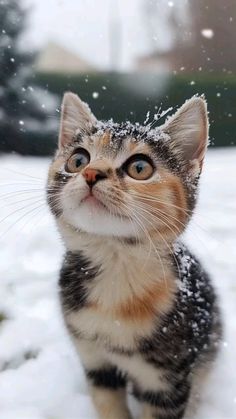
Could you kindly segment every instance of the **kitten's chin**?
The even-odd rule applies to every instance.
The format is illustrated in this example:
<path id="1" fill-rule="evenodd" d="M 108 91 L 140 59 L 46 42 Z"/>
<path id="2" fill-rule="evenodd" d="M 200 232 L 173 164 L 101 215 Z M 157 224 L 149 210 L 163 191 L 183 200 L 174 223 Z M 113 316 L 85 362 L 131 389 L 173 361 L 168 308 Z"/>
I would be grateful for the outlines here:
<path id="1" fill-rule="evenodd" d="M 117 216 L 112 214 L 98 201 L 86 200 L 81 203 L 77 209 L 67 208 L 63 210 L 63 213 L 65 221 L 76 229 L 92 234 L 108 236 L 124 237 L 131 238 L 138 237 L 140 232 L 137 226 L 131 221 L 127 218 L 123 218 L 117 214 Z"/>

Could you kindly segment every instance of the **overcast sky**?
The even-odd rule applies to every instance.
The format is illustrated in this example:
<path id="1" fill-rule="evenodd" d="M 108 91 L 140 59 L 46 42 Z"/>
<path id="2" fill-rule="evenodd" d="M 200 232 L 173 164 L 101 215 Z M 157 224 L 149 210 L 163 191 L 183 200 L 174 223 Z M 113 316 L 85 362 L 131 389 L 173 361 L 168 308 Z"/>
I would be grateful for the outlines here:
<path id="1" fill-rule="evenodd" d="M 39 47 L 51 40 L 59 43 L 71 50 L 75 51 L 83 58 L 100 68 L 109 68 L 111 64 L 110 42 L 109 42 L 111 31 L 111 20 L 116 22 L 117 28 L 116 33 L 113 28 L 113 39 L 119 32 L 119 42 L 113 42 L 115 52 L 116 61 L 115 65 L 121 69 L 127 69 L 135 62 L 135 58 L 150 51 L 150 43 L 147 37 L 147 33 L 144 22 L 143 3 L 144 0 L 23 0 L 26 5 L 31 7 L 31 12 L 28 20 L 29 24 L 29 28 L 25 38 L 31 45 Z M 174 2 L 166 2 L 171 4 Z"/>

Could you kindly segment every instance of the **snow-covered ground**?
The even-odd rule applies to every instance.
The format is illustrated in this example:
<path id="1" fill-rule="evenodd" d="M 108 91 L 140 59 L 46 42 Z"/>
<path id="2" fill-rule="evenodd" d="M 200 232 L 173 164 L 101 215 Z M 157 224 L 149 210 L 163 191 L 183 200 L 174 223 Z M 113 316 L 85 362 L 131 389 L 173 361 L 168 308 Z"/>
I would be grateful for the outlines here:
<path id="1" fill-rule="evenodd" d="M 63 249 L 52 219 L 45 206 L 43 189 L 49 160 L 6 155 L 0 159 L 0 312 L 0 419 L 95 419 L 95 414 L 91 404 L 81 366 L 64 328 L 57 299 L 57 276 Z M 186 235 L 187 240 L 191 247 L 200 257 L 215 281 L 223 308 L 226 331 L 221 354 L 199 404 L 197 419 L 236 419 L 236 413 L 236 173 L 236 149 L 220 150 L 209 151 L 202 178 L 200 198 L 197 213 Z"/>

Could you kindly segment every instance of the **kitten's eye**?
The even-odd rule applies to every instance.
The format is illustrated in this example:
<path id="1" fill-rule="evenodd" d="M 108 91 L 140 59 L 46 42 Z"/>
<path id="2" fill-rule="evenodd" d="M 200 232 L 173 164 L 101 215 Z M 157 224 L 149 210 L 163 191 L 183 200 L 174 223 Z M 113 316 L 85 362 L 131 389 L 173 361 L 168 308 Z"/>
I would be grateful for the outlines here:
<path id="1" fill-rule="evenodd" d="M 154 169 L 152 165 L 147 160 L 143 159 L 138 159 L 129 163 L 126 168 L 126 171 L 129 176 L 137 180 L 145 180 L 149 179 L 152 175 L 154 171 Z"/>
<path id="2" fill-rule="evenodd" d="M 67 171 L 72 173 L 81 171 L 89 162 L 90 160 L 90 156 L 86 149 L 81 148 L 77 150 L 76 150 L 75 154 L 72 155 L 67 162 L 66 167 L 66 171 Z"/>

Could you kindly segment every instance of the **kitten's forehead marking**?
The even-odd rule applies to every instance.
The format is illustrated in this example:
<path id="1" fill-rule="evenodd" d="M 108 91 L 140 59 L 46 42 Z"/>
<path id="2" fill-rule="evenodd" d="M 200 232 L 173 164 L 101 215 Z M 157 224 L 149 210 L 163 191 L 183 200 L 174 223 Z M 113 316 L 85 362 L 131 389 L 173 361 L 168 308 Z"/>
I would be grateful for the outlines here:
<path id="1" fill-rule="evenodd" d="M 151 150 L 149 146 L 143 141 L 139 141 L 137 142 L 135 138 L 131 137 L 125 138 L 122 143 L 122 144 L 119 148 L 116 143 L 116 138 L 112 138 L 111 134 L 108 132 L 100 137 L 96 137 L 93 143 L 90 143 L 91 151 L 92 158 L 101 157 L 106 157 L 111 159 L 116 167 L 120 166 L 131 156 L 138 153 L 141 153 L 149 155 L 151 154 Z"/>
<path id="2" fill-rule="evenodd" d="M 108 159 L 111 166 L 115 169 L 119 168 L 128 158 L 135 154 L 145 154 L 156 160 L 157 155 L 154 151 L 153 145 L 158 143 L 164 136 L 160 130 L 150 130 L 148 126 L 142 126 L 137 123 L 133 124 L 129 122 L 118 124 L 111 121 L 97 121 L 97 122 L 90 134 L 86 133 L 76 132 L 75 138 L 74 149 L 76 148 L 76 144 L 80 147 L 84 147 L 89 151 L 91 158 L 91 162 L 98 159 Z"/>
<path id="3" fill-rule="evenodd" d="M 105 131 L 105 133 L 100 137 L 99 142 L 100 147 L 104 148 L 110 145 L 111 137 L 111 133 L 109 131 Z"/>

